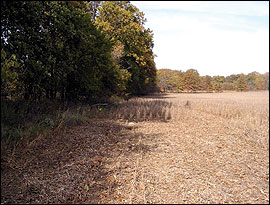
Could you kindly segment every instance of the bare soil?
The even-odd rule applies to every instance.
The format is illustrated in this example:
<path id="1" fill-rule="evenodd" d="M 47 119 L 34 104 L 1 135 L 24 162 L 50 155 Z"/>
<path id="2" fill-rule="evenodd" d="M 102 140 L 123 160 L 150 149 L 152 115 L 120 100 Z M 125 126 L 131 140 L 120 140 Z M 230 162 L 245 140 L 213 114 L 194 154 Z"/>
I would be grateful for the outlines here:
<path id="1" fill-rule="evenodd" d="M 258 203 L 269 204 L 269 92 L 253 92 L 248 93 L 181 94 L 175 94 L 152 96 L 145 99 L 172 102 L 171 118 L 165 121 L 159 120 L 151 120 L 139 122 L 123 119 L 91 119 L 82 125 L 41 137 L 21 149 L 16 150 L 12 159 L 5 159 L 6 164 L 1 162 L 1 203 L 86 203 L 90 204 L 105 203 L 171 203 Z"/>

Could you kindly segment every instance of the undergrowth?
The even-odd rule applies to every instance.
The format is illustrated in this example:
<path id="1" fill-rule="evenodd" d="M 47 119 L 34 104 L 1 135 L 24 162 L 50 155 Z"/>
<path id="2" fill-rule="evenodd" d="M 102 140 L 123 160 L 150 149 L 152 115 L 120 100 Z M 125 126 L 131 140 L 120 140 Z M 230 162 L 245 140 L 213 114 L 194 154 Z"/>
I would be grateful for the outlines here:
<path id="1" fill-rule="evenodd" d="M 4 146 L 14 146 L 19 143 L 23 140 L 27 140 L 35 138 L 43 134 L 46 134 L 53 131 L 55 129 L 61 127 L 61 128 L 66 127 L 79 125 L 87 120 L 87 118 L 85 110 L 86 108 L 72 104 L 68 105 L 58 102 L 54 102 L 48 101 L 41 104 L 30 102 L 21 101 L 20 103 L 16 102 L 8 101 L 1 100 L 1 144 Z"/>
<path id="2" fill-rule="evenodd" d="M 46 101 L 42 103 L 19 101 L 15 102 L 6 100 L 1 100 L 1 153 L 5 152 L 5 150 L 13 150 L 22 145 L 26 145 L 39 137 L 42 137 L 48 134 L 57 133 L 68 127 L 80 125 L 90 119 L 108 119 L 130 121 L 134 122 L 151 121 L 161 121 L 166 122 L 172 118 L 171 111 L 172 103 L 161 100 L 131 99 L 128 102 L 120 98 L 116 98 L 107 103 L 88 104 L 84 103 L 71 103 L 67 104 L 56 101 Z"/>

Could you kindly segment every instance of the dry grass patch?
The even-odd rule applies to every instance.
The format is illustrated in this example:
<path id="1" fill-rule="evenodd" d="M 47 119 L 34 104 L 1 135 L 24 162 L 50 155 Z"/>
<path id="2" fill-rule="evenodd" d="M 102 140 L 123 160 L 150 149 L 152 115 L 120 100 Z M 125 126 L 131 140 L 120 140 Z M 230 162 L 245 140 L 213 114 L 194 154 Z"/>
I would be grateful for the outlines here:
<path id="1" fill-rule="evenodd" d="M 98 105 L 91 108 L 92 114 L 97 118 L 103 118 L 110 119 L 127 121 L 132 122 L 155 121 L 162 121 L 166 122 L 171 119 L 171 112 L 172 102 L 168 102 L 163 100 L 149 99 L 136 98 L 128 101 L 123 102 L 116 104 L 111 105 L 103 104 Z"/>
<path id="2" fill-rule="evenodd" d="M 42 138 L 29 146 L 27 151 L 19 153 L 14 153 L 14 167 L 5 169 L 1 176 L 1 203 L 112 203 L 116 204 L 129 203 L 234 203 L 238 204 L 247 203 L 269 203 L 269 92 L 249 92 L 247 93 L 177 94 L 149 96 L 134 99 L 114 105 L 102 105 L 85 107 L 77 111 L 89 118 L 87 122 L 77 127 L 68 128 L 61 133 Z M 67 112 L 64 116 L 67 122 L 71 117 Z"/>

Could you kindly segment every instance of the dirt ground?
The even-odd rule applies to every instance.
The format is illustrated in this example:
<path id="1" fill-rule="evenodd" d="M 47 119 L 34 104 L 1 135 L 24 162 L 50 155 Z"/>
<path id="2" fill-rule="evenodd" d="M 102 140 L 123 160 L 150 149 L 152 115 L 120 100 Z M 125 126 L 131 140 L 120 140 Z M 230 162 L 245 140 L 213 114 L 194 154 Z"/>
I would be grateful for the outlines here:
<path id="1" fill-rule="evenodd" d="M 122 119 L 91 119 L 83 125 L 67 129 L 61 133 L 55 133 L 35 140 L 26 148 L 14 154 L 14 167 L 1 167 L 1 203 L 86 203 L 90 204 L 105 203 L 169 203 L 230 203 L 258 203 L 269 204 L 269 92 L 251 92 L 249 93 L 173 94 L 151 97 L 147 100 L 156 100 L 172 102 L 171 113 L 171 118 L 165 121 L 153 120 L 139 122 Z"/>

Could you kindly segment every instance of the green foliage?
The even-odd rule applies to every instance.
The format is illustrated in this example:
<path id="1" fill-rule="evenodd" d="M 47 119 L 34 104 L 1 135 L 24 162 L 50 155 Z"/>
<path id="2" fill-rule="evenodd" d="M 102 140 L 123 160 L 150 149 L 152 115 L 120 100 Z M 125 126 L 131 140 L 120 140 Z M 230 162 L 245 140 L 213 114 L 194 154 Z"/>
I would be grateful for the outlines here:
<path id="1" fill-rule="evenodd" d="M 184 73 L 183 80 L 184 86 L 184 90 L 189 91 L 196 91 L 200 90 L 200 77 L 198 71 L 194 69 L 190 69 L 188 70 Z"/>
<path id="2" fill-rule="evenodd" d="M 166 69 L 161 69 L 157 71 L 158 84 L 161 90 L 166 91 L 166 90 L 171 91 L 177 92 L 186 91 L 196 91 L 200 90 L 201 85 L 200 84 L 200 78 L 199 74 L 196 70 L 192 69 L 190 69 L 185 72 L 177 71 Z"/>
<path id="3" fill-rule="evenodd" d="M 260 90 L 269 89 L 269 73 L 267 78 L 267 74 L 264 75 L 260 75 L 256 76 L 254 84 L 255 86 L 255 90 Z"/>
<path id="4" fill-rule="evenodd" d="M 246 80 L 246 76 L 244 75 L 240 75 L 240 77 L 238 78 L 236 86 L 237 86 L 237 90 L 240 91 L 246 91 L 248 87 Z"/>
<path id="5" fill-rule="evenodd" d="M 212 80 L 220 84 L 225 82 L 225 77 L 223 76 L 214 76 L 213 75 Z"/>
<path id="6" fill-rule="evenodd" d="M 223 76 L 213 76 L 211 84 L 212 84 L 212 90 L 219 92 L 222 91 L 222 85 L 223 85 L 225 81 L 225 77 Z"/>
<path id="7" fill-rule="evenodd" d="M 53 103 L 60 98 L 64 102 L 78 101 L 83 100 L 91 103 L 108 100 L 112 96 L 131 96 L 135 94 L 141 94 L 150 90 L 156 83 L 156 71 L 153 52 L 153 34 L 151 30 L 144 28 L 145 19 L 143 13 L 129 2 L 73 1 L 2 1 L 1 6 L 1 85 L 2 89 L 1 96 L 1 122 L 2 138 L 9 139 L 40 135 L 43 131 L 64 125 L 78 125 L 87 118 L 81 113 L 67 111 L 57 117 L 53 117 L 36 109 L 35 103 L 42 105 L 49 99 Z M 58 110 L 54 107 L 46 107 L 48 111 Z"/>
<path id="8" fill-rule="evenodd" d="M 214 81 L 210 84 L 212 84 L 212 90 L 218 92 L 222 91 L 222 89 L 221 84 L 215 81 Z"/>
<path id="9" fill-rule="evenodd" d="M 257 90 L 265 90 L 269 89 L 269 73 L 261 74 L 257 72 L 252 72 L 247 75 L 241 74 L 233 74 L 225 78 L 224 76 L 214 76 L 212 77 L 207 75 L 205 76 L 200 76 L 196 69 L 190 69 L 185 72 L 167 69 L 159 69 L 157 72 L 158 86 L 160 90 L 166 92 L 166 91 L 175 92 L 194 92 L 192 91 L 220 92 L 223 90 L 234 90 L 238 91 Z"/>
<path id="10" fill-rule="evenodd" d="M 183 91 L 183 73 L 180 71 L 175 71 L 167 69 L 159 69 L 157 72 L 158 85 L 161 90 L 165 92 L 166 91 Z"/>
<path id="11" fill-rule="evenodd" d="M 152 51 L 153 45 L 153 34 L 151 30 L 143 28 L 146 20 L 143 13 L 138 10 L 134 5 L 127 1 L 106 1 L 101 3 L 98 9 L 98 15 L 95 16 L 95 23 L 102 31 L 111 42 L 113 45 L 113 49 L 112 54 L 115 64 L 119 66 L 119 69 L 125 69 L 130 73 L 130 77 L 126 84 L 122 83 L 120 91 L 123 91 L 123 86 L 126 86 L 126 92 L 134 94 L 139 94 L 143 93 L 148 89 L 154 86 L 156 82 L 156 70 L 154 60 L 154 56 Z"/>
<path id="12" fill-rule="evenodd" d="M 86 112 L 89 106 L 80 106 L 78 110 L 72 104 L 68 106 L 64 106 L 60 103 L 48 101 L 43 104 L 39 103 L 33 103 L 26 101 L 18 101 L 14 102 L 9 100 L 1 100 L 1 142 L 8 144 L 12 142 L 18 142 L 24 139 L 34 138 L 60 128 L 71 126 L 75 126 L 87 121 L 89 113 Z"/>
<path id="13" fill-rule="evenodd" d="M 209 92 L 213 90 L 212 80 L 211 76 L 205 75 L 207 76 L 202 76 L 201 79 L 201 90 L 203 90 Z"/>
<path id="14" fill-rule="evenodd" d="M 110 95 L 117 91 L 117 72 L 113 67 L 111 56 L 111 45 L 92 23 L 90 14 L 87 11 L 85 2 L 5 2 L 1 8 L 3 31 L 1 39 L 1 43 L 8 55 L 16 54 L 20 62 L 19 75 L 19 80 L 22 84 L 25 98 L 39 99 L 45 94 L 47 98 L 56 98 L 56 94 L 60 93 L 63 99 L 73 99 L 82 96 L 90 97 L 101 95 Z"/>
<path id="15" fill-rule="evenodd" d="M 7 55 L 3 48 L 1 50 L 1 95 L 7 96 L 10 95 L 14 95 L 14 94 L 18 89 L 19 84 L 18 81 L 18 72 L 17 70 L 19 66 L 19 64 L 16 58 L 16 56 L 17 55 L 13 54 L 9 57 L 7 57 Z"/>
<path id="16" fill-rule="evenodd" d="M 1 60 L 3 80 L 2 84 L 9 96 L 12 90 L 16 90 L 27 99 L 40 100 L 45 97 L 53 99 L 59 94 L 63 100 L 77 99 L 81 97 L 92 100 L 125 92 L 135 94 L 141 93 L 156 84 L 156 72 L 153 51 L 153 34 L 151 30 L 144 28 L 145 19 L 144 14 L 129 2 L 84 2 L 74 1 L 46 2 L 35 1 L 31 2 L 23 1 L 3 1 L 1 8 L 1 21 L 2 29 L 1 44 L 3 49 L 1 53 Z"/>
<path id="17" fill-rule="evenodd" d="M 256 76 L 257 76 L 260 74 L 256 72 L 251 72 L 253 73 L 249 73 L 247 76 L 247 80 L 246 78 L 247 82 L 249 91 L 250 90 L 254 90 L 255 88 L 255 84 Z"/>

